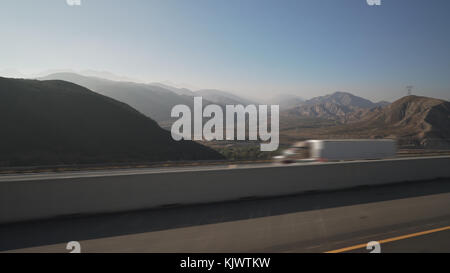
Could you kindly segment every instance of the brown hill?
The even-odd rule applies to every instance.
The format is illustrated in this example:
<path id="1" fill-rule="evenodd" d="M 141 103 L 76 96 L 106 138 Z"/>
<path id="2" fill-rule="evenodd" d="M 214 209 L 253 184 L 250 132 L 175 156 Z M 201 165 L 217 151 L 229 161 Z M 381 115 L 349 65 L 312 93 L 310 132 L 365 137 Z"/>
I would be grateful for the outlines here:
<path id="1" fill-rule="evenodd" d="M 371 109 L 348 106 L 342 105 L 335 103 L 329 102 L 324 103 L 308 105 L 301 105 L 282 112 L 282 115 L 285 116 L 303 118 L 318 119 L 334 121 L 338 123 L 350 123 L 358 121 L 369 112 L 371 111 Z"/>
<path id="2" fill-rule="evenodd" d="M 432 98 L 413 96 L 407 96 L 395 102 L 377 113 L 373 113 L 365 117 L 362 122 L 367 126 L 375 128 L 382 134 L 387 132 L 400 138 L 409 143 L 419 144 L 424 147 L 435 146 L 447 146 L 450 142 L 450 103 L 446 101 Z"/>
<path id="3" fill-rule="evenodd" d="M 364 108 L 369 109 L 378 106 L 378 105 L 366 99 L 352 94 L 347 92 L 341 92 L 339 91 L 332 94 L 327 95 L 313 98 L 305 102 L 305 104 L 313 105 L 320 104 L 330 103 L 348 107 L 353 108 Z"/>
<path id="4" fill-rule="evenodd" d="M 384 107 L 390 104 L 387 102 L 374 103 L 369 100 L 344 92 L 336 92 L 332 94 L 320 97 L 316 97 L 306 101 L 288 109 L 282 109 L 282 116 L 287 116 L 291 119 L 296 117 L 302 119 L 308 118 L 309 119 L 319 119 L 332 121 L 345 124 L 360 121 L 360 119 L 368 113 L 374 108 Z"/>
<path id="5" fill-rule="evenodd" d="M 292 131 L 283 132 L 285 139 L 330 138 L 394 138 L 398 140 L 400 145 L 405 146 L 413 145 L 428 148 L 433 148 L 450 147 L 450 103 L 446 101 L 432 98 L 413 96 L 408 96 L 398 100 L 385 108 L 377 107 L 360 114 L 360 121 L 350 124 L 310 130 L 301 132 L 297 131 L 295 133 Z"/>
<path id="6" fill-rule="evenodd" d="M 315 118 L 319 118 L 337 120 L 345 119 L 345 116 L 349 113 L 354 111 L 351 107 L 337 104 L 335 103 L 327 102 L 325 103 L 308 105 L 304 105 L 298 106 L 287 111 L 289 115 L 297 115 L 302 117 Z"/>

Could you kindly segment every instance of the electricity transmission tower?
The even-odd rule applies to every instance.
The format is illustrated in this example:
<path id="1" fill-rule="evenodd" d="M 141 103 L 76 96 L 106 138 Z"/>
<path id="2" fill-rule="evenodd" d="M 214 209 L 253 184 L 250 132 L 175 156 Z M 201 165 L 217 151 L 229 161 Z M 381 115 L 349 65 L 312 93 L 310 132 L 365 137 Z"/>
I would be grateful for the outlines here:
<path id="1" fill-rule="evenodd" d="M 415 87 L 411 85 L 407 86 L 406 85 L 407 95 L 407 96 L 411 96 L 412 94 L 412 89 Z"/>

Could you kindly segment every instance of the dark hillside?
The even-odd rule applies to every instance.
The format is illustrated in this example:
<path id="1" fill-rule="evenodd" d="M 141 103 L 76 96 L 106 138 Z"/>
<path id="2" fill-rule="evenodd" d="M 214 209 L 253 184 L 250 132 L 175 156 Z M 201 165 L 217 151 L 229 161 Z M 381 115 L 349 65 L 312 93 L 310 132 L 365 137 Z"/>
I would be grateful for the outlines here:
<path id="1" fill-rule="evenodd" d="M 187 141 L 177 142 L 172 140 L 169 132 L 162 129 L 152 120 L 125 104 L 104 96 L 72 83 L 61 81 L 18 80 L 14 79 L 0 78 L 0 166 L 14 166 L 60 164 L 101 163 L 180 160 L 221 159 L 221 155 L 210 149 L 194 142 Z"/>

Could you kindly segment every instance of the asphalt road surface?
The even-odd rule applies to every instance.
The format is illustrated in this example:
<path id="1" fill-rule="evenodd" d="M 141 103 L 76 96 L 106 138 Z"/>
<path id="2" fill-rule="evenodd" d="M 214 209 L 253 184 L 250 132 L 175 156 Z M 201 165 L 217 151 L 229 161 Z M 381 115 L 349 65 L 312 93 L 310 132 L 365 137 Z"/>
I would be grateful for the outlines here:
<path id="1" fill-rule="evenodd" d="M 284 197 L 179 207 L 173 207 L 116 214 L 87 216 L 78 218 L 57 219 L 0 226 L 0 251 L 15 252 L 60 252 L 67 253 L 66 246 L 69 241 L 80 241 L 82 252 L 298 252 L 371 252 L 365 248 L 368 242 L 375 241 L 380 243 L 381 252 L 450 252 L 450 179 L 397 184 L 373 187 L 365 187 L 329 192 L 320 192 Z"/>

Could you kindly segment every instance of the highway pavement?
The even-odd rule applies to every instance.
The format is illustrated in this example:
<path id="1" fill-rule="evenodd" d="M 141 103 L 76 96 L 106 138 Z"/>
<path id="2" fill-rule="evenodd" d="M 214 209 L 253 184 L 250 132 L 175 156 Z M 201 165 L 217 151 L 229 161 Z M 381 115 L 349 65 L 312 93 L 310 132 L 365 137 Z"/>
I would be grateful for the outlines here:
<path id="1" fill-rule="evenodd" d="M 369 241 L 380 241 L 381 252 L 450 252 L 450 178 L 431 181 L 413 182 L 326 192 L 313 192 L 292 196 L 177 207 L 171 207 L 123 213 L 66 218 L 24 223 L 10 224 L 0 226 L 0 251 L 15 252 L 58 252 L 67 253 L 66 244 L 70 241 L 80 241 L 82 252 L 257 252 L 292 252 L 296 253 L 311 252 L 370 252 L 365 247 Z"/>

